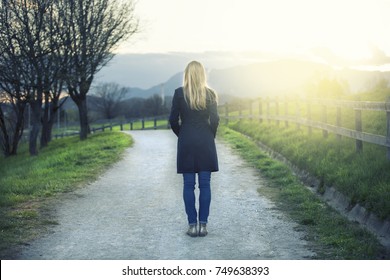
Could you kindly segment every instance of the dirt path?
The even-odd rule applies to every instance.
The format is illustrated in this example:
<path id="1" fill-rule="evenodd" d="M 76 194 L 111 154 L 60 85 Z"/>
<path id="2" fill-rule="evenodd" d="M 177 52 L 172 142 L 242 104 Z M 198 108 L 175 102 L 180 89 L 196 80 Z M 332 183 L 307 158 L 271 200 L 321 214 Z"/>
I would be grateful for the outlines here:
<path id="1" fill-rule="evenodd" d="M 156 131 L 136 131 L 130 132 L 135 141 L 134 146 L 126 151 L 124 158 L 101 176 L 99 180 L 88 186 L 73 193 L 56 205 L 55 214 L 58 224 L 51 233 L 35 241 L 20 254 L 19 259 L 251 259 L 301 259 L 310 258 L 314 254 L 303 239 L 303 234 L 294 230 L 296 224 L 292 222 L 282 213 L 274 209 L 270 201 L 258 195 L 256 189 L 264 183 L 258 177 L 253 169 L 249 167 L 225 143 L 217 142 L 220 165 L 220 172 L 212 174 L 212 201 L 208 227 L 209 235 L 203 238 L 190 238 L 185 233 L 187 227 L 182 198 L 182 177 L 176 173 L 176 138 L 171 131 L 158 130 Z"/>

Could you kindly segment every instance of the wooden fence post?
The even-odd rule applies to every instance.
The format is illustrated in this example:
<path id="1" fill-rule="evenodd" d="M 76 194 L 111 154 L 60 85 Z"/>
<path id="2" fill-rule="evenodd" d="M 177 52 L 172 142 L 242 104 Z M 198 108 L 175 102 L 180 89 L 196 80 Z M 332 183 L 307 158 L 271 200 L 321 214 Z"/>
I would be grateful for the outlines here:
<path id="1" fill-rule="evenodd" d="M 386 111 L 387 125 L 387 129 L 386 142 L 389 146 L 390 144 L 390 98 L 387 99 L 386 107 Z M 390 147 L 387 147 L 387 159 L 390 160 Z"/>
<path id="2" fill-rule="evenodd" d="M 249 100 L 249 113 L 250 117 L 248 118 L 250 118 L 250 122 L 254 121 L 253 120 L 253 110 L 252 109 L 253 105 L 253 101 L 251 100 Z"/>
<path id="3" fill-rule="evenodd" d="M 300 106 L 298 98 L 296 101 L 296 119 L 297 129 L 300 130 L 300 122 L 299 124 L 301 114 L 300 110 Z"/>
<path id="4" fill-rule="evenodd" d="M 307 100 L 307 118 L 309 123 L 308 128 L 308 133 L 310 137 L 312 134 L 312 130 L 311 123 L 312 119 L 311 110 L 312 102 L 311 104 L 310 100 Z"/>
<path id="5" fill-rule="evenodd" d="M 225 103 L 225 124 L 228 125 L 229 121 L 229 108 L 228 103 Z"/>
<path id="6" fill-rule="evenodd" d="M 269 125 L 270 122 L 270 100 L 268 96 L 266 99 L 266 114 L 268 122 Z"/>
<path id="7" fill-rule="evenodd" d="M 120 130 L 123 131 L 123 123 L 121 121 L 120 126 Z"/>
<path id="8" fill-rule="evenodd" d="M 259 106 L 258 104 L 259 108 L 259 121 L 261 124 L 263 119 L 262 114 L 263 114 L 262 109 L 262 100 L 263 99 L 259 98 Z"/>
<path id="9" fill-rule="evenodd" d="M 358 109 L 355 109 L 355 130 L 359 132 L 362 132 L 362 111 Z M 362 152 L 363 150 L 363 144 L 362 140 L 360 140 L 356 139 L 356 151 L 358 152 Z"/>
<path id="10" fill-rule="evenodd" d="M 279 118 L 279 100 L 278 97 L 276 97 L 275 104 L 276 117 Z M 280 122 L 279 119 L 276 121 L 277 126 L 279 126 Z"/>
<path id="11" fill-rule="evenodd" d="M 157 118 L 154 118 L 154 129 L 157 129 Z"/>
<path id="12" fill-rule="evenodd" d="M 145 120 L 146 119 L 142 118 L 142 130 L 144 130 L 145 126 Z"/>
<path id="13" fill-rule="evenodd" d="M 322 105 L 322 122 L 325 124 L 327 124 L 327 109 L 326 105 Z M 328 131 L 324 129 L 323 130 L 323 137 L 326 138 L 328 137 Z"/>
<path id="14" fill-rule="evenodd" d="M 336 111 L 336 125 L 337 127 L 341 127 L 341 107 L 339 106 L 337 106 Z M 337 134 L 337 139 L 340 140 L 342 139 L 340 138 L 342 138 L 340 134 Z"/>
<path id="15" fill-rule="evenodd" d="M 285 98 L 284 108 L 286 120 L 285 121 L 285 127 L 289 127 L 288 118 L 288 100 L 289 99 Z"/>
<path id="16" fill-rule="evenodd" d="M 133 121 L 130 121 L 130 130 L 133 130 Z"/>

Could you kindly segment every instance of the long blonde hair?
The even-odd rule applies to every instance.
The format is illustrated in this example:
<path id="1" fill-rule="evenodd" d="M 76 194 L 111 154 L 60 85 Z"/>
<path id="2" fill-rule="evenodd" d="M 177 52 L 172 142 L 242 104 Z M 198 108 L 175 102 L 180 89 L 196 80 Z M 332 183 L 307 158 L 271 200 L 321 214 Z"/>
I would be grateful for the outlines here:
<path id="1" fill-rule="evenodd" d="M 187 66 L 184 73 L 184 83 L 183 81 L 184 95 L 185 99 L 190 108 L 194 110 L 202 110 L 206 109 L 207 105 L 207 91 L 211 92 L 211 98 L 212 102 L 217 102 L 217 96 L 215 92 L 208 87 L 207 82 L 205 69 L 201 63 L 196 61 L 191 61 Z"/>

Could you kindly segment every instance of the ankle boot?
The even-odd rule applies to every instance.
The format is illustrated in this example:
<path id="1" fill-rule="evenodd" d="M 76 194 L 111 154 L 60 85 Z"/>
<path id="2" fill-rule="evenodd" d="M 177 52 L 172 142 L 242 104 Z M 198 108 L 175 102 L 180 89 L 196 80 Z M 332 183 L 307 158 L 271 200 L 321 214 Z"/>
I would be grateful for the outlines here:
<path id="1" fill-rule="evenodd" d="M 206 236 L 208 234 L 206 226 L 206 224 L 200 224 L 199 232 L 199 236 L 202 237 Z"/>
<path id="2" fill-rule="evenodd" d="M 197 225 L 189 225 L 189 227 L 187 231 L 187 235 L 191 236 L 192 237 L 197 237 L 198 235 L 197 229 Z"/>

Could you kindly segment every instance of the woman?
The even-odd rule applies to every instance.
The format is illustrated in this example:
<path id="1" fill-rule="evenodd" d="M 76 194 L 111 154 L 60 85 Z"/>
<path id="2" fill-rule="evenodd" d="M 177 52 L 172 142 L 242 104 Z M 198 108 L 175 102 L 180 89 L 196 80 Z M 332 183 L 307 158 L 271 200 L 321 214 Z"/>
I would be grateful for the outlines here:
<path id="1" fill-rule="evenodd" d="M 187 66 L 185 70 L 183 87 L 176 89 L 174 94 L 169 122 L 174 133 L 178 136 L 177 161 L 177 173 L 182 174 L 184 183 L 183 196 L 189 227 L 187 234 L 192 237 L 201 236 L 206 236 L 208 232 L 206 227 L 208 220 L 211 197 L 210 183 L 211 173 L 218 171 L 218 162 L 216 148 L 214 140 L 219 122 L 219 118 L 217 110 L 217 93 L 207 86 L 205 69 L 202 64 L 196 61 L 192 61 Z M 195 205 L 195 183 L 196 173 L 198 176 L 198 183 L 200 191 L 199 198 L 199 217 Z M 196 228 L 199 220 L 199 230 Z"/>

